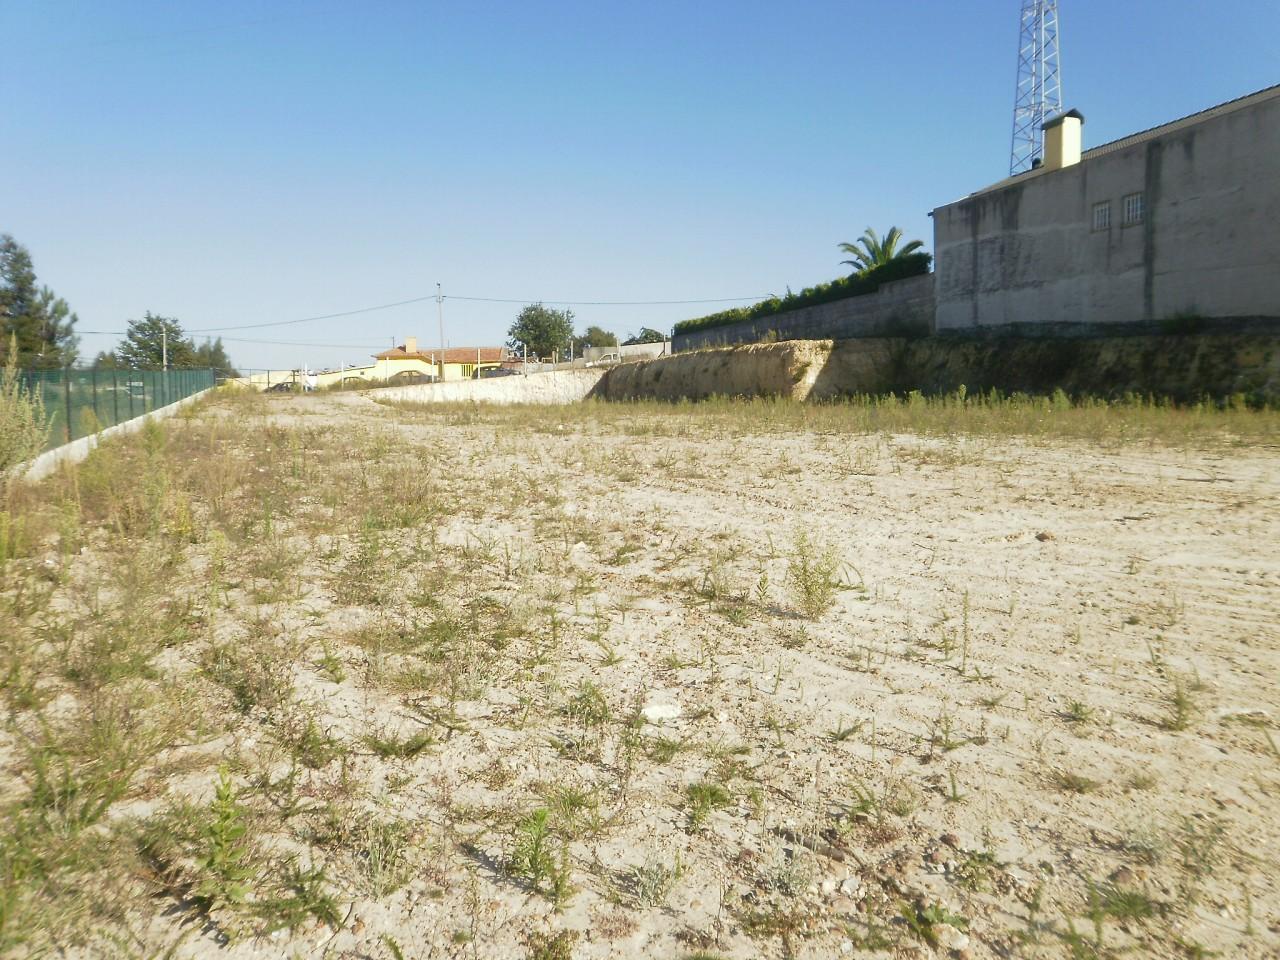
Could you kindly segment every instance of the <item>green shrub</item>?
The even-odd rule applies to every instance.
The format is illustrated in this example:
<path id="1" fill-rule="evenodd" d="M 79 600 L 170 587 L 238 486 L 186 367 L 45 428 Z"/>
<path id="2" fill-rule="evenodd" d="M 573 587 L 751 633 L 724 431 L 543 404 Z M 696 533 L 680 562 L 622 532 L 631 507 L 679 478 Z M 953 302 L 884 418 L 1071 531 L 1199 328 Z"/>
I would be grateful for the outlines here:
<path id="1" fill-rule="evenodd" d="M 799 309 L 876 292 L 882 284 L 929 273 L 932 256 L 926 253 L 916 253 L 898 259 L 862 274 L 841 278 L 780 297 L 769 298 L 747 307 L 734 308 L 699 318 L 683 321 L 675 325 L 674 334 L 681 335 L 758 319 Z"/>

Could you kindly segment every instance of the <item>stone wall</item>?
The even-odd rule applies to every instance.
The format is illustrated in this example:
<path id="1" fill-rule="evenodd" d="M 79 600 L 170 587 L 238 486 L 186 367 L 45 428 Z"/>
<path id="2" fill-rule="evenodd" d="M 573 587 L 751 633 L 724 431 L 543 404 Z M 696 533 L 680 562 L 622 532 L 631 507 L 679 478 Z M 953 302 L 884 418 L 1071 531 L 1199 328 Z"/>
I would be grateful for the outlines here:
<path id="1" fill-rule="evenodd" d="M 561 404 L 581 401 L 589 395 L 605 373 L 605 369 L 583 369 L 579 370 L 560 370 L 518 375 L 378 389 L 364 394 L 375 401 L 419 403 L 456 402 L 473 402 L 497 404 Z"/>
<path id="2" fill-rule="evenodd" d="M 875 293 L 840 300 L 740 323 L 674 336 L 672 341 L 674 352 L 770 340 L 805 340 L 927 335 L 931 331 L 934 313 L 934 279 L 932 273 L 885 284 Z"/>

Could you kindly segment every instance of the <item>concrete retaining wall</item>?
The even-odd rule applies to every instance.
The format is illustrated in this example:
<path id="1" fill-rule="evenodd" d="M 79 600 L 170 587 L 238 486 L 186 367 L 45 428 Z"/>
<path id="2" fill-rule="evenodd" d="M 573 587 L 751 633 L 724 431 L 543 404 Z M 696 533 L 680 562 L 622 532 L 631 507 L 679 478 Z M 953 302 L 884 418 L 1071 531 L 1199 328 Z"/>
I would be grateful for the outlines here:
<path id="1" fill-rule="evenodd" d="M 612 369 L 592 395 L 608 400 L 649 399 L 702 399 L 712 395 L 788 397 L 797 400 L 814 400 L 861 394 L 949 393 L 964 384 L 970 393 L 996 390 L 1044 394 L 1060 388 L 1070 394 L 1115 397 L 1129 393 L 1150 394 L 1180 401 L 1244 394 L 1255 401 L 1280 403 L 1280 335 L 1203 335 L 1084 338 L 1062 341 L 1039 339 L 987 339 L 964 341 L 948 337 L 799 341 L 731 347 L 678 355 Z"/>
<path id="2" fill-rule="evenodd" d="M 511 376 L 380 389 L 365 395 L 377 401 L 425 403 L 450 402 L 471 402 L 501 404 L 565 404 L 585 400 L 605 374 L 605 369 L 572 369 Z"/>
<path id="3" fill-rule="evenodd" d="M 756 320 L 674 336 L 672 342 L 675 352 L 745 343 L 758 343 L 767 338 L 778 340 L 807 340 L 897 336 L 923 336 L 931 332 L 934 315 L 934 279 L 931 273 L 882 285 L 877 292 L 774 315 Z"/>
<path id="4" fill-rule="evenodd" d="M 81 462 L 104 440 L 116 436 L 137 432 L 148 420 L 170 417 L 217 388 L 208 388 L 171 404 L 135 418 L 109 427 L 97 433 L 70 442 L 47 451 L 22 466 L 16 468 L 21 479 L 27 482 L 35 482 L 48 476 L 63 464 L 73 464 Z"/>

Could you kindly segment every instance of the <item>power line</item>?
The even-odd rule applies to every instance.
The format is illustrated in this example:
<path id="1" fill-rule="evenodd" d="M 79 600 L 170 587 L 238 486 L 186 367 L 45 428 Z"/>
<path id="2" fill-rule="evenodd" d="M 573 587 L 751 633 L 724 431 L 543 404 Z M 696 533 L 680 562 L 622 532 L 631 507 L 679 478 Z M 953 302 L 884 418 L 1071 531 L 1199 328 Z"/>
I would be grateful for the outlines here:
<path id="1" fill-rule="evenodd" d="M 358 349 L 384 349 L 386 344 L 352 343 L 315 343 L 227 337 L 220 336 L 215 339 L 227 342 L 289 346 L 331 348 Z M 94 335 L 115 336 L 125 336 L 127 332 L 119 331 L 112 332 L 106 331 L 77 331 L 77 333 Z"/>
<path id="2" fill-rule="evenodd" d="M 555 300 L 535 298 L 512 299 L 445 295 L 443 299 L 479 302 L 510 303 L 538 303 L 567 306 L 638 306 L 661 305 L 686 305 L 766 300 L 772 295 L 744 297 L 680 300 L 616 301 L 587 301 Z"/>
<path id="3" fill-rule="evenodd" d="M 514 304 L 540 303 L 563 306 L 644 306 L 691 305 L 756 301 L 767 299 L 773 295 L 761 295 L 745 297 L 630 301 L 598 301 L 554 300 L 538 298 L 508 298 L 444 295 L 441 300 Z M 299 324 L 359 315 L 437 299 L 437 295 L 427 295 L 404 300 L 345 311 L 290 320 L 204 328 L 195 328 L 183 331 L 188 334 L 219 333 L 226 331 L 248 330 Z M 337 347 L 363 348 L 376 346 L 367 344 L 311 344 L 221 337 L 221 339 L 236 342 L 294 346 Z M 126 336 L 126 331 L 79 330 L 80 334 L 111 336 Z"/>
<path id="4" fill-rule="evenodd" d="M 373 312 L 435 299 L 435 295 L 431 295 L 352 310 L 285 321 L 277 321 L 243 325 L 193 329 L 185 332 L 192 333 L 198 333 L 241 330 L 297 324 L 321 320 L 338 318 Z"/>

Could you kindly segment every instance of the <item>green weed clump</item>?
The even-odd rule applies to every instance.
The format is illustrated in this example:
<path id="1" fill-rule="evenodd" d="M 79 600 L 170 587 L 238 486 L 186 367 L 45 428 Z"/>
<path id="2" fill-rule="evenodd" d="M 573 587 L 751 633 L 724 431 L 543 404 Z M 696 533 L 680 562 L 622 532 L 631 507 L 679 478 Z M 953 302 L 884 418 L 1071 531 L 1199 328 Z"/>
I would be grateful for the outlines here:
<path id="1" fill-rule="evenodd" d="M 787 572 L 787 581 L 797 608 L 806 618 L 815 619 L 828 610 L 834 602 L 839 585 L 836 575 L 839 568 L 839 559 L 834 550 L 818 546 L 802 531 L 796 537 Z"/>
<path id="2" fill-rule="evenodd" d="M 5 364 L 0 370 L 0 478 L 6 477 L 13 468 L 37 455 L 47 442 L 50 427 L 41 393 L 27 388 L 18 372 L 16 338 L 11 335 Z"/>

